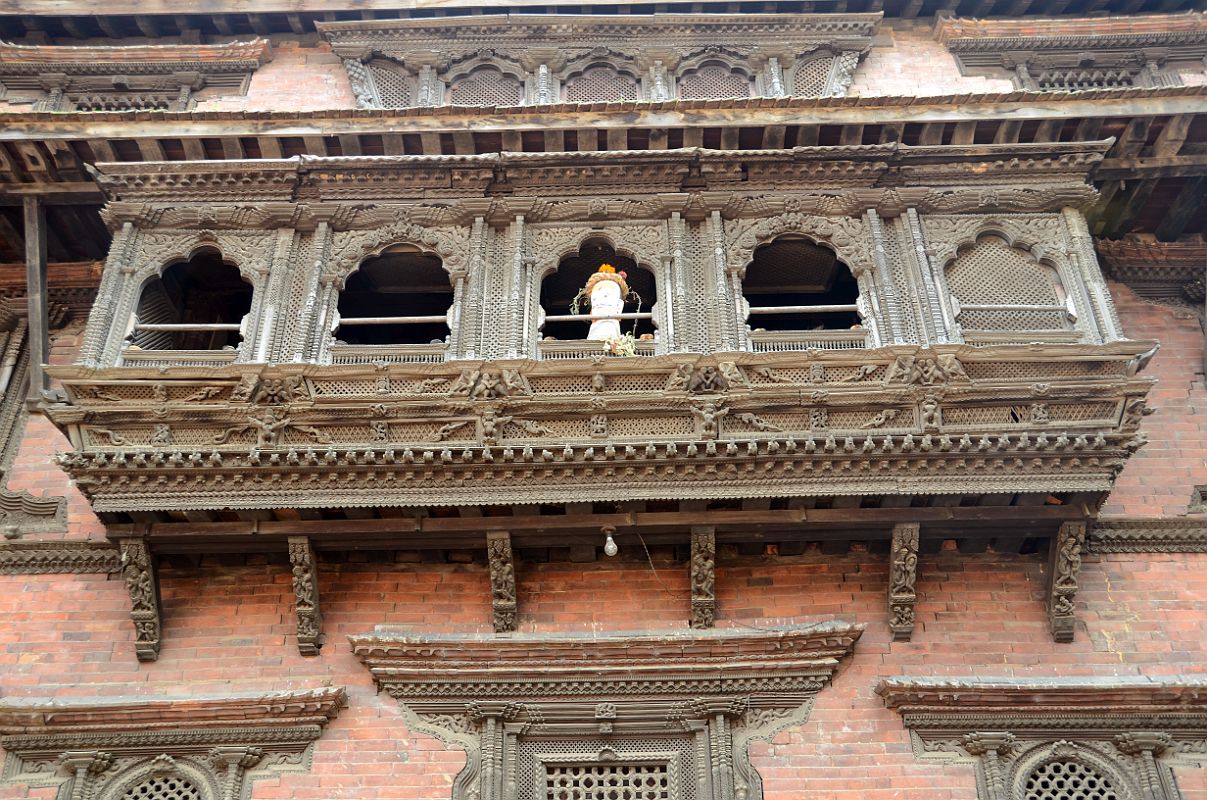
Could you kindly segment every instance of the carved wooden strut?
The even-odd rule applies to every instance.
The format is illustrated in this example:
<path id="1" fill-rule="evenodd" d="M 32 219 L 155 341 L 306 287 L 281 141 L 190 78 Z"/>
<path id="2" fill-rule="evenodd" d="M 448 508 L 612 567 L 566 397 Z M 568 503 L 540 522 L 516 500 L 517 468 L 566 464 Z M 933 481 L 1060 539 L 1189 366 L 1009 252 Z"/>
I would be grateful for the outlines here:
<path id="1" fill-rule="evenodd" d="M 889 582 L 889 608 L 891 616 L 890 625 L 895 641 L 909 641 L 915 625 L 916 580 L 920 527 L 918 523 L 903 523 L 893 526 Z"/>
<path id="2" fill-rule="evenodd" d="M 487 549 L 490 573 L 493 623 L 495 632 L 508 632 L 515 631 L 517 627 L 517 598 L 514 563 L 509 532 L 504 531 L 495 531 L 487 533 Z"/>
<path id="3" fill-rule="evenodd" d="M 715 528 L 708 526 L 699 526 L 692 529 L 690 567 L 691 605 L 690 624 L 692 628 L 710 628 L 714 626 L 716 611 L 715 578 L 715 563 L 716 553 Z"/>
<path id="4" fill-rule="evenodd" d="M 1078 586 L 1078 573 L 1080 569 L 1082 549 L 1085 543 L 1087 525 L 1082 522 L 1067 522 L 1062 524 L 1051 544 L 1050 565 L 1050 583 L 1048 589 L 1047 605 L 1053 638 L 1058 642 L 1069 642 L 1073 641 L 1075 615 L 1074 600 Z"/>
<path id="5" fill-rule="evenodd" d="M 323 642 L 322 629 L 322 619 L 319 600 L 315 553 L 310 540 L 306 537 L 290 537 L 288 542 L 289 554 L 292 570 L 292 583 L 296 604 L 298 645 L 301 655 L 318 655 Z"/>
<path id="6" fill-rule="evenodd" d="M 122 573 L 131 601 L 131 616 L 136 632 L 136 653 L 139 661 L 153 661 L 158 658 L 161 639 L 161 617 L 157 575 L 153 558 L 146 541 L 131 539 L 120 542 Z"/>

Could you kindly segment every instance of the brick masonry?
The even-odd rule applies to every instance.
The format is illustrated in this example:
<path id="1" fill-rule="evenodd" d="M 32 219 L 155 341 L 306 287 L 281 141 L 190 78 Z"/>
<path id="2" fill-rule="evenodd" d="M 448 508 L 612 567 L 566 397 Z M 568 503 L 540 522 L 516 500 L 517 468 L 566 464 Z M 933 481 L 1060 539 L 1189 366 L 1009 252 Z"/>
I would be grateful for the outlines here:
<path id="1" fill-rule="evenodd" d="M 868 629 L 830 687 L 819 695 L 812 719 L 752 753 L 771 800 L 807 797 L 859 800 L 971 800 L 977 796 L 972 767 L 916 762 L 900 718 L 872 693 L 877 680 L 885 676 L 1170 676 L 1207 673 L 1207 554 L 1088 556 L 1082 569 L 1075 643 L 1053 644 L 1042 601 L 1046 564 L 1039 555 L 960 554 L 949 548 L 920 558 L 916 628 L 912 643 L 891 643 L 886 602 L 887 553 L 858 546 L 845 556 L 744 557 L 722 547 L 717 568 L 718 627 L 772 627 L 833 619 L 865 623 Z M 376 692 L 367 672 L 351 654 L 346 637 L 385 622 L 419 632 L 490 631 L 489 579 L 484 563 L 438 564 L 357 554 L 319 566 L 327 642 L 320 656 L 306 659 L 297 653 L 290 577 L 283 544 L 280 555 L 167 562 L 161 573 L 165 643 L 159 661 L 141 665 L 135 658 L 127 594 L 120 578 L 102 575 L 0 576 L 0 697 L 149 695 L 286 689 L 322 685 L 347 686 L 351 702 L 316 744 L 312 771 L 257 782 L 252 798 L 445 799 L 464 757 L 428 737 L 409 733 L 394 702 Z M 1151 516 L 1184 514 L 1191 485 L 1207 482 L 1201 417 L 1203 336 L 1195 317 L 1140 300 L 1124 287 L 1113 287 L 1125 328 L 1131 335 L 1160 338 L 1164 346 L 1148 370 L 1160 381 L 1151 398 L 1158 410 L 1143 426 L 1152 441 L 1121 477 L 1106 513 Z M 528 633 L 685 629 L 688 611 L 687 567 L 664 549 L 652 548 L 652 567 L 640 545 L 623 539 L 621 556 L 591 564 L 518 562 L 519 629 Z M 48 458 L 66 444 L 44 419 L 33 418 L 11 473 L 10 486 L 48 494 L 69 493 L 69 537 L 101 538 L 102 528 Z M 1185 800 L 1207 800 L 1207 769 L 1178 768 L 1176 775 Z M 52 798 L 51 790 L 4 785 L 0 798 Z M 55 340 L 54 361 L 70 360 L 76 337 L 71 332 Z"/>

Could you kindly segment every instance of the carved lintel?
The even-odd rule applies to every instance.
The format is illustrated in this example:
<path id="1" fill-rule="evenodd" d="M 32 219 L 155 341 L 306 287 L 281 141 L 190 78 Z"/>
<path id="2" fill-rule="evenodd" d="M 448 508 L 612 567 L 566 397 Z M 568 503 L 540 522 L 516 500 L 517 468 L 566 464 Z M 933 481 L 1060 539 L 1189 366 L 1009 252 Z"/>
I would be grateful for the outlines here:
<path id="1" fill-rule="evenodd" d="M 301 655 L 318 655 L 323 642 L 322 629 L 322 618 L 319 599 L 315 553 L 312 545 L 308 537 L 289 537 L 288 548 L 292 571 L 292 582 L 296 606 L 298 647 Z"/>
<path id="2" fill-rule="evenodd" d="M 894 526 L 892 536 L 888 599 L 891 617 L 890 625 L 895 641 L 909 641 L 915 625 L 916 579 L 920 529 L 919 523 L 901 523 Z"/>
<path id="3" fill-rule="evenodd" d="M 508 632 L 515 631 L 517 626 L 517 597 L 514 564 L 509 532 L 504 531 L 492 531 L 487 534 L 487 548 L 490 573 L 493 623 L 495 632 Z"/>
<path id="4" fill-rule="evenodd" d="M 690 567 L 691 607 L 690 624 L 691 628 L 710 628 L 714 626 L 716 610 L 715 579 L 715 564 L 716 552 L 715 529 L 710 526 L 697 526 L 692 528 Z"/>
<path id="5" fill-rule="evenodd" d="M 1074 600 L 1078 586 L 1078 575 L 1082 558 L 1081 553 L 1085 543 L 1087 525 L 1083 522 L 1067 522 L 1062 524 L 1051 544 L 1050 561 L 1050 579 L 1047 598 L 1048 611 L 1053 638 L 1058 642 L 1071 642 L 1074 637 Z"/>
<path id="6" fill-rule="evenodd" d="M 122 573 L 131 601 L 131 616 L 136 632 L 136 655 L 140 661 L 153 661 L 158 658 L 161 639 L 161 616 L 157 575 L 154 560 L 146 541 L 139 539 L 127 539 L 120 542 Z"/>

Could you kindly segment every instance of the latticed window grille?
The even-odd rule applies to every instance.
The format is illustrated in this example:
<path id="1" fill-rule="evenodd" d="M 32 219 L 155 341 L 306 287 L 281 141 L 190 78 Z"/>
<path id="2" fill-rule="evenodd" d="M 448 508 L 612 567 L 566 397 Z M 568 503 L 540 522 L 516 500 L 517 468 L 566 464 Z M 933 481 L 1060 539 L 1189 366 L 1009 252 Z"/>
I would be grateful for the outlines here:
<path id="1" fill-rule="evenodd" d="M 945 271 L 948 287 L 961 306 L 959 321 L 965 330 L 985 331 L 1068 330 L 1072 327 L 1065 309 L 1065 294 L 1055 270 L 1039 263 L 1028 253 L 1012 246 L 1001 237 L 987 236 L 978 240 L 975 245 L 961 251 Z"/>
<path id="2" fill-rule="evenodd" d="M 193 783 L 181 777 L 170 775 L 165 776 L 153 776 L 127 789 L 122 796 L 124 800 L 204 800 L 203 794 Z"/>
<path id="3" fill-rule="evenodd" d="M 382 107 L 390 108 L 401 108 L 413 105 L 412 78 L 398 65 L 385 59 L 372 59 L 367 65 L 373 77 Z"/>
<path id="4" fill-rule="evenodd" d="M 523 99 L 523 85 L 518 79 L 495 68 L 482 67 L 453 82 L 449 89 L 449 103 L 453 105 L 480 106 L 495 106 L 520 105 Z"/>
<path id="5" fill-rule="evenodd" d="M 793 84 L 792 93 L 797 96 L 815 97 L 825 94 L 827 84 L 834 60 L 834 56 L 826 56 L 812 59 L 798 65 L 793 76 Z"/>
<path id="6" fill-rule="evenodd" d="M 1036 767 L 1027 777 L 1024 788 L 1024 800 L 1126 800 L 1117 791 L 1110 780 L 1092 767 L 1078 761 L 1058 760 L 1044 763 Z"/>
<path id="7" fill-rule="evenodd" d="M 605 102 L 638 99 L 638 84 L 633 78 L 608 66 L 601 65 L 591 67 L 566 81 L 566 101 L 571 102 L 587 103 L 594 102 Z"/>
<path id="8" fill-rule="evenodd" d="M 1136 85 L 1135 76 L 1128 70 L 1093 69 L 1048 70 L 1038 75 L 1037 82 L 1040 89 L 1073 91 L 1129 87 Z"/>
<path id="9" fill-rule="evenodd" d="M 685 99 L 721 99 L 750 97 L 751 92 L 751 83 L 748 77 L 724 64 L 711 61 L 685 74 L 679 79 L 679 95 Z"/>
<path id="10" fill-rule="evenodd" d="M 666 764 L 631 765 L 611 764 L 595 764 L 591 765 L 560 765 L 547 767 L 545 786 L 539 800 L 672 800 L 669 770 Z"/>

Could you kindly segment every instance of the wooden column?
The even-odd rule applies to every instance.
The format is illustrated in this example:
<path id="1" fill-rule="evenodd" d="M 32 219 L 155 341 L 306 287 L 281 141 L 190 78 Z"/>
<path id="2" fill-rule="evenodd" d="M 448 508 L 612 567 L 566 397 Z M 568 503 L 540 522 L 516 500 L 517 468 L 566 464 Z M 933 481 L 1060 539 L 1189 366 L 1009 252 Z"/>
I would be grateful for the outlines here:
<path id="1" fill-rule="evenodd" d="M 1047 604 L 1053 639 L 1058 642 L 1071 642 L 1074 638 L 1074 600 L 1078 585 L 1078 575 L 1081 564 L 1081 553 L 1085 542 L 1087 525 L 1083 522 L 1064 522 L 1050 543 L 1050 562 Z"/>
<path id="2" fill-rule="evenodd" d="M 156 661 L 159 655 L 161 639 L 161 617 L 157 574 L 154 559 L 145 540 L 139 539 L 125 539 L 120 542 L 122 573 L 131 602 L 131 616 L 136 632 L 136 654 L 139 661 Z"/>
<path id="3" fill-rule="evenodd" d="M 889 581 L 889 596 L 890 624 L 894 641 L 910 641 L 915 623 L 916 581 L 920 528 L 919 523 L 901 523 L 894 526 L 892 534 Z"/>
<path id="4" fill-rule="evenodd" d="M 29 380 L 27 397 L 32 401 L 40 400 L 42 391 L 49 387 L 44 369 L 49 357 L 46 220 L 44 208 L 36 196 L 26 196 L 24 200 L 24 221 L 27 285 L 29 354 Z"/>
<path id="5" fill-rule="evenodd" d="M 690 579 L 691 595 L 690 627 L 695 628 L 710 628 L 714 626 L 716 609 L 715 582 L 715 528 L 711 526 L 693 526 L 691 535 Z"/>
<path id="6" fill-rule="evenodd" d="M 493 624 L 496 633 L 516 631 L 517 625 L 517 594 L 513 556 L 509 533 L 505 531 L 492 531 L 487 534 L 487 549 L 490 574 Z"/>
<path id="7" fill-rule="evenodd" d="M 295 596 L 298 646 L 301 655 L 318 655 L 322 645 L 322 619 L 320 607 L 315 554 L 313 547 L 308 537 L 288 537 L 288 549 L 292 572 L 292 584 Z"/>

